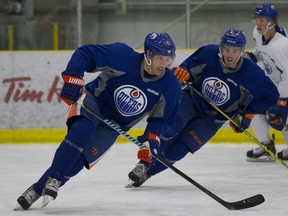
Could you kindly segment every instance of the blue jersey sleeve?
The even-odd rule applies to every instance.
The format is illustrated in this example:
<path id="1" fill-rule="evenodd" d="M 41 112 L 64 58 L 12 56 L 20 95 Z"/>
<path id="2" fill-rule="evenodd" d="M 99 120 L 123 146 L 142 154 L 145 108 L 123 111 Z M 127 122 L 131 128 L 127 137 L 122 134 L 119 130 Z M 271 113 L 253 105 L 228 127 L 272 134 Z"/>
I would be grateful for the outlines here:
<path id="1" fill-rule="evenodd" d="M 125 44 L 117 42 L 112 44 L 104 45 L 85 45 L 78 48 L 73 54 L 65 70 L 66 73 L 71 73 L 71 75 L 75 75 L 78 77 L 83 77 L 85 72 L 95 72 L 97 67 L 103 67 L 109 65 L 113 65 L 113 60 L 118 59 L 116 60 L 121 61 L 121 57 L 126 56 L 134 52 L 132 48 Z"/>
<path id="2" fill-rule="evenodd" d="M 249 63 L 249 66 L 247 70 L 250 71 L 249 75 L 247 76 L 246 83 L 246 87 L 252 95 L 253 95 L 254 99 L 247 109 L 247 112 L 256 114 L 263 113 L 269 108 L 276 105 L 277 101 L 279 97 L 279 93 L 276 86 L 272 82 L 269 77 L 267 77 L 262 69 L 256 65 L 252 65 L 255 63 L 250 63 L 248 59 L 247 58 L 247 63 Z"/>
<path id="3" fill-rule="evenodd" d="M 202 69 L 199 68 L 199 70 L 193 70 L 193 72 L 191 72 L 191 68 L 197 68 L 197 66 L 198 66 L 202 68 L 201 64 L 202 65 L 203 64 L 202 59 L 202 55 L 201 57 L 202 51 L 205 47 L 202 47 L 197 50 L 180 64 L 179 66 L 184 69 L 188 71 L 189 72 L 191 76 L 190 77 L 190 81 L 195 81 L 196 78 L 197 80 L 198 74 L 199 76 L 198 72 L 202 72 Z"/>

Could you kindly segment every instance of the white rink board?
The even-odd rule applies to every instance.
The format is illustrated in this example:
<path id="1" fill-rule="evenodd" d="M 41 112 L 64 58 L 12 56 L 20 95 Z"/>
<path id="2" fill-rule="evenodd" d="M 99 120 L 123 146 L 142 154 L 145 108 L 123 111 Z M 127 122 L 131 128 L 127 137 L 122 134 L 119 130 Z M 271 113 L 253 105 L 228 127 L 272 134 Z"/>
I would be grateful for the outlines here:
<path id="1" fill-rule="evenodd" d="M 0 77 L 1 81 L 0 90 L 0 104 L 1 109 L 0 116 L 1 122 L 0 129 L 33 128 L 64 128 L 66 115 L 68 107 L 62 102 L 58 98 L 57 94 L 59 94 L 63 84 L 61 76 L 61 72 L 65 69 L 73 51 L 38 51 L 39 52 L 0 52 L 0 57 L 1 61 L 0 68 Z M 182 51 L 177 53 L 177 57 L 173 65 L 177 65 L 193 52 Z M 96 77 L 97 73 L 90 74 L 86 73 L 84 78 L 86 82 L 90 81 Z"/>

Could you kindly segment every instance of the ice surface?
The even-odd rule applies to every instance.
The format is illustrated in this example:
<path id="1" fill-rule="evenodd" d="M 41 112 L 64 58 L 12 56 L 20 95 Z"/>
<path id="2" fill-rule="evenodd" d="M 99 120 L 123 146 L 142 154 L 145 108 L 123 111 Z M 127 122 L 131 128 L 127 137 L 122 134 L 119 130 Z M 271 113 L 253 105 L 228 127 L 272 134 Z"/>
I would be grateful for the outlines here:
<path id="1" fill-rule="evenodd" d="M 16 199 L 33 183 L 38 179 L 50 164 L 55 151 L 58 145 L 54 144 L 2 144 L 0 148 L 0 170 L 1 174 L 0 179 L 0 209 L 1 215 L 10 216 L 19 215 L 39 216 L 43 215 L 78 216 L 107 216 L 139 216 L 222 216 L 226 215 L 233 216 L 268 216 L 275 215 L 284 216 L 288 215 L 288 169 L 277 162 L 245 162 L 246 151 L 258 146 L 245 144 L 208 144 L 195 154 L 189 154 L 181 161 L 174 165 L 194 180 L 224 200 L 231 202 L 237 201 L 260 193 L 264 195 L 266 201 L 257 207 L 236 211 L 230 211 L 171 170 L 167 170 L 149 179 L 142 187 L 134 189 L 125 188 L 128 179 L 127 174 L 135 166 L 137 147 L 131 144 L 115 144 L 104 158 L 90 171 L 84 169 L 80 174 L 73 178 L 64 186 L 59 191 L 57 199 L 44 208 L 40 208 L 41 204 L 41 198 L 27 211 L 12 211 L 16 204 Z M 278 145 L 277 150 L 283 149 L 285 145 Z"/>

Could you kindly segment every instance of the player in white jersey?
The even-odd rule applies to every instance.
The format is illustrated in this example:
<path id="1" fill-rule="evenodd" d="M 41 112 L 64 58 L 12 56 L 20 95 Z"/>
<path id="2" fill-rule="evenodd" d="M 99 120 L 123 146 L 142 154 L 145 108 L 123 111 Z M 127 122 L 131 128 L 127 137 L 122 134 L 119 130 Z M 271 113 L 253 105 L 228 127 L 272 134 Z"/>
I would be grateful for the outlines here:
<path id="1" fill-rule="evenodd" d="M 261 64 L 266 74 L 273 82 L 277 87 L 280 94 L 277 104 L 277 106 L 269 108 L 266 113 L 260 114 L 255 116 L 251 124 L 251 126 L 260 142 L 267 146 L 272 152 L 276 153 L 274 138 L 270 139 L 269 130 L 270 126 L 277 130 L 281 131 L 287 144 L 288 142 L 288 133 L 287 116 L 288 108 L 287 104 L 288 98 L 288 39 L 286 30 L 279 26 L 277 22 L 278 14 L 278 10 L 274 4 L 261 4 L 253 11 L 253 16 L 255 20 L 255 27 L 253 32 L 253 36 L 256 43 L 256 48 L 250 53 L 248 53 L 249 57 L 255 62 Z M 247 161 L 274 161 L 274 159 L 269 156 L 267 152 L 260 147 L 247 151 Z M 281 160 L 288 160 L 288 148 L 276 154 Z"/>

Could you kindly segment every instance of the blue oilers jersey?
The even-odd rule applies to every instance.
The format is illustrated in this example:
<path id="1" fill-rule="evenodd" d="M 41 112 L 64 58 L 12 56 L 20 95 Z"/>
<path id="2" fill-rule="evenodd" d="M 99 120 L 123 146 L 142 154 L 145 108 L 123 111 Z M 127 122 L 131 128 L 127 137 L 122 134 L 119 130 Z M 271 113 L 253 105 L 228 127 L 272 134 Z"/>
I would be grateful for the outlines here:
<path id="1" fill-rule="evenodd" d="M 191 75 L 190 78 L 193 83 L 195 88 L 228 115 L 232 117 L 236 112 L 244 94 L 244 92 L 248 92 L 254 99 L 247 108 L 247 113 L 262 113 L 270 107 L 275 105 L 279 96 L 278 90 L 269 78 L 264 74 L 263 70 L 248 58 L 241 58 L 239 65 L 235 71 L 230 71 L 223 67 L 218 56 L 219 50 L 219 45 L 209 45 L 202 47 L 195 52 L 179 66 L 189 71 Z M 217 113 L 213 107 L 202 99 L 199 95 L 193 94 L 199 109 L 205 114 L 209 115 L 213 118 L 220 120 L 227 120 L 219 113 Z"/>
<path id="2" fill-rule="evenodd" d="M 83 78 L 85 72 L 100 72 L 99 76 L 91 82 L 86 84 L 85 88 L 98 102 L 103 116 L 115 122 L 124 130 L 128 130 L 149 114 L 147 126 L 151 132 L 160 134 L 165 132 L 173 122 L 177 111 L 181 93 L 181 87 L 171 71 L 167 68 L 162 75 L 149 78 L 145 78 L 144 73 L 143 64 L 144 54 L 136 52 L 131 48 L 125 44 L 121 43 L 116 43 L 105 45 L 86 45 L 79 48 L 75 51 L 70 60 L 65 71 Z"/>

